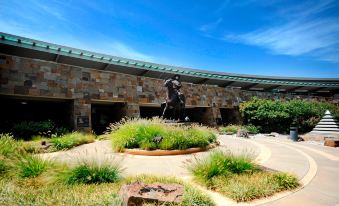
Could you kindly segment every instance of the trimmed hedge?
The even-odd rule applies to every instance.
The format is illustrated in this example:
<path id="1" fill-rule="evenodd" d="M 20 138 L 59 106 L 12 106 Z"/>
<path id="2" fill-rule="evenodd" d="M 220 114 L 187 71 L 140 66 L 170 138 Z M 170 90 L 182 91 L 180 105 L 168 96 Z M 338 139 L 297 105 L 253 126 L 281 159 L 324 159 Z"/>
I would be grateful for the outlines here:
<path id="1" fill-rule="evenodd" d="M 302 100 L 280 100 L 260 99 L 254 96 L 251 101 L 244 102 L 240 104 L 240 112 L 243 118 L 245 124 L 251 124 L 258 127 L 260 130 L 260 132 L 272 132 L 287 133 L 290 126 L 298 126 L 299 132 L 304 133 L 311 131 L 320 120 L 323 116 L 325 111 L 328 110 L 331 112 L 334 117 L 339 118 L 339 110 L 338 106 L 330 103 L 314 101 Z"/>

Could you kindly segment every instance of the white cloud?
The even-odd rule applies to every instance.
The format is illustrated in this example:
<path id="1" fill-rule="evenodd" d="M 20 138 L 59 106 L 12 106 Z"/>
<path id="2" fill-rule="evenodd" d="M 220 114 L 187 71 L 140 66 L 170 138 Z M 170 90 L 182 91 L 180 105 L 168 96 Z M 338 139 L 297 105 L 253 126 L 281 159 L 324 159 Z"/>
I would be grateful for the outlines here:
<path id="1" fill-rule="evenodd" d="M 152 56 L 145 54 L 134 49 L 121 42 L 115 41 L 117 42 L 112 42 L 114 43 L 109 46 L 113 49 L 108 53 L 110 53 L 116 56 L 120 56 L 122 57 L 134 59 L 141 60 L 149 62 L 154 62 L 155 60 L 156 59 Z"/>
<path id="2" fill-rule="evenodd" d="M 294 17 L 284 24 L 265 29 L 258 30 L 243 34 L 232 35 L 226 35 L 224 40 L 236 42 L 240 42 L 246 44 L 265 48 L 276 54 L 281 54 L 294 56 L 305 55 L 313 56 L 325 61 L 339 62 L 339 55 L 337 54 L 339 46 L 339 17 L 334 17 L 326 18 L 317 16 L 317 15 L 333 6 L 330 1 L 325 1 L 312 6 L 308 4 L 301 6 L 285 9 L 283 13 L 289 17 Z M 287 11 L 294 11 L 290 14 L 287 14 Z"/>
<path id="3" fill-rule="evenodd" d="M 224 18 L 218 18 L 216 21 L 203 25 L 198 29 L 203 32 L 208 32 L 216 28 L 222 23 L 223 19 Z"/>

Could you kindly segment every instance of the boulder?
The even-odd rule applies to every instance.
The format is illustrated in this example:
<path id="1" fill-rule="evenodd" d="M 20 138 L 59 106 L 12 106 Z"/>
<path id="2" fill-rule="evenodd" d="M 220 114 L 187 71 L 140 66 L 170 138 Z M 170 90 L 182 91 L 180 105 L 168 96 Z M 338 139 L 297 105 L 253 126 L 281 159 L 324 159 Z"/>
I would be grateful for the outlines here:
<path id="1" fill-rule="evenodd" d="M 177 184 L 161 184 L 163 183 L 146 184 L 142 182 L 134 182 L 134 183 L 123 185 L 119 191 L 119 195 L 122 199 L 123 203 L 121 204 L 124 206 L 136 206 L 141 205 L 144 203 L 181 203 L 184 191 L 184 186 Z"/>
<path id="2" fill-rule="evenodd" d="M 335 147 L 339 147 L 339 140 L 330 139 L 326 139 L 324 143 L 324 146 Z"/>
<path id="3" fill-rule="evenodd" d="M 236 137 L 238 137 L 249 138 L 249 134 L 247 130 L 245 129 L 239 129 L 237 132 Z"/>

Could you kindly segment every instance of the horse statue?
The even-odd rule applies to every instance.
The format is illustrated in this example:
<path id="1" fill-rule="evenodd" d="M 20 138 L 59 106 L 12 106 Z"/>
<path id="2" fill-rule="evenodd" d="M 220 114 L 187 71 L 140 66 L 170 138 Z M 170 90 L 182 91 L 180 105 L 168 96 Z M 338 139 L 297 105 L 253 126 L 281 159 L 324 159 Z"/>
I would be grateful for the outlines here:
<path id="1" fill-rule="evenodd" d="M 181 86 L 181 84 L 179 80 L 180 76 L 176 75 L 174 78 L 166 80 L 164 84 L 165 87 L 167 87 L 167 96 L 166 101 L 162 104 L 162 108 L 164 104 L 165 105 L 161 116 L 163 119 L 168 108 L 169 109 L 173 109 L 173 114 L 172 119 L 177 120 L 182 120 L 185 114 L 184 115 L 185 109 L 185 96 L 179 91 Z"/>

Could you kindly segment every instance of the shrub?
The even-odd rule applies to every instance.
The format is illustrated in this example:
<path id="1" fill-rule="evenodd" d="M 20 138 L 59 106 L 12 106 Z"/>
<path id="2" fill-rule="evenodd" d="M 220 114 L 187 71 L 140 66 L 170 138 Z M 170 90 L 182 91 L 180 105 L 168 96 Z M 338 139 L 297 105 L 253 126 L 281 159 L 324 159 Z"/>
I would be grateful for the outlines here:
<path id="1" fill-rule="evenodd" d="M 326 110 L 330 110 L 334 116 L 339 116 L 339 108 L 333 104 L 322 102 L 303 100 L 287 100 L 289 101 L 278 100 L 260 99 L 255 97 L 251 100 L 240 104 L 240 112 L 246 124 L 251 124 L 256 126 L 260 126 L 260 132 L 276 132 L 287 133 L 290 126 L 294 125 L 298 126 L 300 132 L 302 133 L 311 131 L 323 116 Z"/>
<path id="2" fill-rule="evenodd" d="M 49 162 L 37 156 L 29 155 L 25 155 L 20 158 L 20 159 L 17 166 L 18 168 L 18 175 L 21 177 L 35 177 L 46 171 L 48 167 L 50 164 Z"/>
<path id="3" fill-rule="evenodd" d="M 124 120 L 119 123 L 110 125 L 111 130 L 110 134 L 112 139 L 112 146 L 115 151 L 121 151 L 126 148 L 139 148 L 148 150 L 159 149 L 164 149 L 168 150 L 177 149 L 185 149 L 193 147 L 205 147 L 216 140 L 216 136 L 212 130 L 206 127 L 195 125 L 189 127 L 187 126 L 179 126 L 167 124 L 160 119 L 155 118 L 153 119 L 132 119 Z"/>
<path id="4" fill-rule="evenodd" d="M 49 138 L 53 136 L 51 135 L 60 136 L 69 132 L 68 128 L 62 127 L 57 127 L 53 121 L 51 120 L 47 120 L 43 121 L 25 121 L 12 125 L 14 126 L 10 129 L 16 138 L 21 138 L 25 140 L 29 140 L 30 139 L 34 136 L 41 136 Z"/>
<path id="5" fill-rule="evenodd" d="M 95 138 L 93 134 L 85 134 L 78 132 L 72 132 L 74 133 L 69 133 L 64 135 L 60 137 L 52 138 L 50 141 L 53 147 L 57 150 L 69 149 L 83 144 L 90 143 L 95 141 Z"/>
<path id="6" fill-rule="evenodd" d="M 253 125 L 247 125 L 243 127 L 249 132 L 247 133 L 254 134 L 258 134 L 259 132 L 259 131 L 258 127 L 257 127 Z"/>
<path id="7" fill-rule="evenodd" d="M 112 183 L 116 182 L 121 179 L 121 169 L 120 165 L 116 163 L 112 164 L 105 164 L 101 165 L 92 163 L 93 164 L 87 163 L 82 163 L 82 164 L 71 169 L 67 172 L 66 172 L 62 178 L 63 179 L 64 179 L 67 184 L 81 184 L 81 183 L 85 184 L 102 183 Z"/>
<path id="8" fill-rule="evenodd" d="M 37 121 L 39 122 L 31 121 L 24 121 L 16 124 L 12 127 L 12 131 L 15 137 L 22 138 L 26 140 L 30 139 L 33 135 L 40 135 L 47 136 L 51 136 L 53 130 L 55 126 L 55 125 L 51 120 L 48 120 L 44 121 Z"/>

